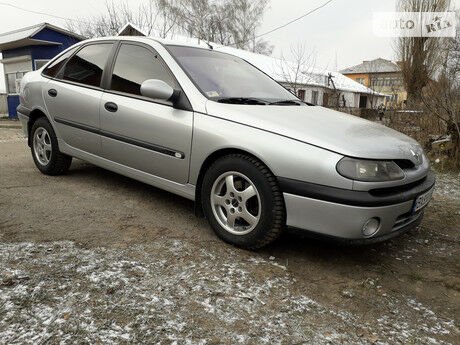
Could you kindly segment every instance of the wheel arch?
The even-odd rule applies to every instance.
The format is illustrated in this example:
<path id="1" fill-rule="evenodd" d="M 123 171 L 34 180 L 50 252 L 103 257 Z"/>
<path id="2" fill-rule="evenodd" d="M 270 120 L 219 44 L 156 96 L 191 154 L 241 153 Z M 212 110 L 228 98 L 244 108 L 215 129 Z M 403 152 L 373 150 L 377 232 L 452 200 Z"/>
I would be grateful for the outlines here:
<path id="1" fill-rule="evenodd" d="M 33 126 L 33 125 L 38 118 L 43 117 L 47 118 L 49 120 L 47 116 L 44 111 L 38 108 L 35 109 L 30 112 L 28 121 L 27 125 L 28 143 L 29 148 L 31 145 L 31 133 L 30 133 Z M 54 129 L 53 125 L 51 123 L 51 125 L 53 128 Z"/>
<path id="2" fill-rule="evenodd" d="M 204 215 L 202 207 L 201 198 L 201 192 L 203 179 L 206 172 L 213 163 L 220 158 L 232 154 L 243 154 L 251 157 L 259 161 L 266 166 L 272 175 L 276 177 L 276 176 L 267 164 L 261 159 L 256 155 L 252 153 L 242 149 L 229 147 L 230 148 L 222 148 L 215 151 L 208 155 L 201 165 L 196 184 L 195 193 L 195 214 L 200 217 Z"/>

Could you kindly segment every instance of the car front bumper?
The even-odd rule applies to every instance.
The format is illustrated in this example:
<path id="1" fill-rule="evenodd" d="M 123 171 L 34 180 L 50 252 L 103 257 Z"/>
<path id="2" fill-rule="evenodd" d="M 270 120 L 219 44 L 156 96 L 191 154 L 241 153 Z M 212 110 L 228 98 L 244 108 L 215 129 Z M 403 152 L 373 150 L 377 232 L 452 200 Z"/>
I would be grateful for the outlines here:
<path id="1" fill-rule="evenodd" d="M 402 186 L 399 190 L 394 188 L 390 190 L 377 193 L 339 190 L 335 190 L 329 187 L 307 184 L 297 181 L 287 181 L 283 178 L 280 184 L 283 192 L 287 213 L 287 226 L 314 232 L 328 236 L 360 243 L 375 242 L 393 237 L 418 225 L 423 217 L 423 210 L 412 212 L 416 197 L 434 188 L 435 179 L 433 174 L 429 173 L 423 180 L 414 185 L 408 186 Z M 371 218 L 377 218 L 381 221 L 378 230 L 371 236 L 365 236 L 362 231 L 364 224 Z"/>

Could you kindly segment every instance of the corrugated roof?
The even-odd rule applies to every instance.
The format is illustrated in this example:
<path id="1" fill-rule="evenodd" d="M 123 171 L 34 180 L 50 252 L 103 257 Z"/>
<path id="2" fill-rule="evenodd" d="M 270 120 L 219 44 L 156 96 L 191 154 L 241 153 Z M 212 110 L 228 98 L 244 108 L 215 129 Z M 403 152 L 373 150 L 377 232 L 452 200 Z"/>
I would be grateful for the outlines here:
<path id="1" fill-rule="evenodd" d="M 400 72 L 400 67 L 395 63 L 391 61 L 381 58 L 369 61 L 364 61 L 361 64 L 344 69 L 339 72 L 345 74 L 371 73 L 387 73 Z"/>
<path id="2" fill-rule="evenodd" d="M 61 43 L 56 42 L 34 39 L 32 37 L 42 30 L 48 28 L 82 40 L 86 38 L 85 37 L 56 26 L 52 25 L 48 23 L 41 23 L 35 25 L 4 33 L 0 35 L 0 50 L 11 49 L 27 45 L 58 45 Z"/>
<path id="3" fill-rule="evenodd" d="M 19 40 L 30 37 L 31 36 L 40 28 L 41 28 L 43 24 L 38 24 L 32 26 L 1 34 L 0 35 L 0 45 L 6 43 Z"/>

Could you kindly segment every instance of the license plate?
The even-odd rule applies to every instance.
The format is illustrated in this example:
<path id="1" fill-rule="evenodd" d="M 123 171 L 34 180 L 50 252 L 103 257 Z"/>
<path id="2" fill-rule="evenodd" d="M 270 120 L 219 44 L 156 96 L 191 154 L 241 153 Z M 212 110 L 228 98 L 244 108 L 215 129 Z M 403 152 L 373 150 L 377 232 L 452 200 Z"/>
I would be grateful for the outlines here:
<path id="1" fill-rule="evenodd" d="M 428 191 L 420 195 L 416 198 L 414 203 L 413 212 L 416 212 L 427 206 L 427 205 L 431 199 L 433 192 L 434 188 L 433 188 Z"/>

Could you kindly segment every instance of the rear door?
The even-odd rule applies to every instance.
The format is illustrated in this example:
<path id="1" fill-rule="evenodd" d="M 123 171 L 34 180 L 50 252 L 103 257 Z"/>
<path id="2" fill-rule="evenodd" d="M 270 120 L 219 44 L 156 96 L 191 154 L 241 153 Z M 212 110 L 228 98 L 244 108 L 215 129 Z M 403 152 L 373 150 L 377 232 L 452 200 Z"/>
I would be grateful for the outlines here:
<path id="1" fill-rule="evenodd" d="M 60 136 L 67 144 L 75 148 L 94 154 L 100 154 L 101 146 L 99 133 L 100 125 L 99 108 L 103 92 L 101 86 L 104 69 L 113 48 L 113 42 L 98 42 L 86 45 L 70 58 L 53 80 L 46 84 L 43 94 L 48 112 L 55 122 Z"/>
<path id="2" fill-rule="evenodd" d="M 140 90 L 141 83 L 148 79 L 161 79 L 175 89 L 180 89 L 180 86 L 160 56 L 152 47 L 134 42 L 123 42 L 120 46 L 113 67 L 113 72 L 110 78 L 108 88 L 102 97 L 100 108 L 102 153 L 103 157 L 138 170 L 179 183 L 184 184 L 188 181 L 188 171 L 190 159 L 193 117 L 193 112 L 174 108 L 171 102 L 150 99 L 142 96 Z"/>

